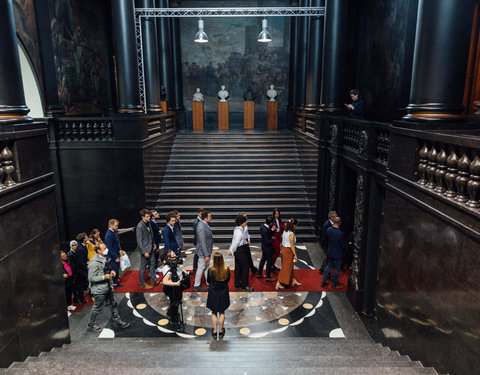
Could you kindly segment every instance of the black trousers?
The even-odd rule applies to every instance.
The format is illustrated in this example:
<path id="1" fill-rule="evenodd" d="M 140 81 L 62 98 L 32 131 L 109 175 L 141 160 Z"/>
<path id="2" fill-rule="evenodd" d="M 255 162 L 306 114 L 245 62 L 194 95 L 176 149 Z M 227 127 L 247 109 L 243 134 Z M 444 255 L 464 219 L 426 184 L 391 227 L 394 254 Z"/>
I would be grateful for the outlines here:
<path id="1" fill-rule="evenodd" d="M 198 267 L 198 264 L 199 256 L 195 253 L 193 261 L 193 268 L 195 271 Z"/>
<path id="2" fill-rule="evenodd" d="M 251 258 L 250 251 L 248 245 L 244 245 L 239 247 L 238 247 L 234 254 L 235 259 L 235 263 L 234 280 L 235 287 L 242 287 L 249 286 L 249 271 Z"/>
<path id="3" fill-rule="evenodd" d="M 250 247 L 247 245 L 245 245 L 247 248 L 248 255 L 249 267 L 252 272 L 255 273 L 257 272 L 257 268 L 254 266 L 252 258 L 251 253 Z"/>
<path id="4" fill-rule="evenodd" d="M 273 254 L 273 247 L 269 250 L 264 251 L 262 248 L 262 256 L 258 269 L 258 274 L 262 274 L 263 272 L 263 268 L 266 261 L 266 277 L 269 278 L 271 277 L 272 264 Z"/>
<path id="5" fill-rule="evenodd" d="M 83 303 L 85 301 L 84 296 L 84 292 L 86 288 L 86 278 L 79 274 L 77 274 L 75 279 L 74 292 L 74 300 L 79 303 Z"/>
<path id="6" fill-rule="evenodd" d="M 175 323 L 179 321 L 179 306 L 182 299 L 182 290 L 180 286 L 163 286 L 164 292 L 169 298 L 169 307 L 167 311 L 167 315 L 169 316 L 172 323 Z"/>
<path id="7" fill-rule="evenodd" d="M 73 305 L 72 304 L 72 295 L 74 288 L 73 279 L 74 278 L 70 277 L 66 279 L 64 279 L 65 286 L 66 300 L 67 306 Z"/>

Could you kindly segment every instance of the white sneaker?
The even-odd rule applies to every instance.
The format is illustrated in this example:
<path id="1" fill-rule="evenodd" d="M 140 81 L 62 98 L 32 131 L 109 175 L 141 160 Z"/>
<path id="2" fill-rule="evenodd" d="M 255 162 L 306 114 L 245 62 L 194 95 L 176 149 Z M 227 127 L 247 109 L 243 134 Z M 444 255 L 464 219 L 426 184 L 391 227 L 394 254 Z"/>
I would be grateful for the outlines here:
<path id="1" fill-rule="evenodd" d="M 67 310 L 72 311 L 76 309 L 76 306 L 72 305 L 71 305 L 67 307 Z"/>
<path id="2" fill-rule="evenodd" d="M 156 269 L 156 273 L 162 273 L 162 269 L 158 268 Z"/>

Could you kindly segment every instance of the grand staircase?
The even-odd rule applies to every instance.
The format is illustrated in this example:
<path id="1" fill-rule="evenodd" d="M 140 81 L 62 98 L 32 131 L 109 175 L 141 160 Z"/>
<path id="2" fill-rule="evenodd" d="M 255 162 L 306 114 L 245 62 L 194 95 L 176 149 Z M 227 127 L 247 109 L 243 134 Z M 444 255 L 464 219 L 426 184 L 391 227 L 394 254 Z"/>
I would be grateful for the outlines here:
<path id="1" fill-rule="evenodd" d="M 172 146 L 167 148 L 163 145 L 154 146 L 145 157 L 146 183 L 146 197 L 148 207 L 155 207 L 162 216 L 170 210 L 177 209 L 181 214 L 184 239 L 187 244 L 191 244 L 193 239 L 192 223 L 200 207 L 208 209 L 214 218 L 211 223 L 215 244 L 226 244 L 231 242 L 235 217 L 240 212 L 247 212 L 249 221 L 249 231 L 253 239 L 259 239 L 259 228 L 267 216 L 272 215 L 273 208 L 279 208 L 284 220 L 293 217 L 298 218 L 297 240 L 303 242 L 315 241 L 312 217 L 316 193 L 317 158 L 315 149 L 306 143 L 297 142 L 292 132 L 280 132 L 278 133 L 239 133 L 177 134 Z M 165 156 L 171 151 L 166 169 Z"/>
<path id="2" fill-rule="evenodd" d="M 47 374 L 51 375 L 84 374 L 139 374 L 143 375 L 158 374 L 183 375 L 187 374 L 274 375 L 340 374 L 345 375 L 383 375 L 438 374 L 433 368 L 426 368 L 420 363 L 369 340 L 359 339 L 354 340 L 319 338 L 273 338 L 253 339 L 249 338 L 229 339 L 227 335 L 223 341 L 214 341 L 202 339 L 186 340 L 177 338 L 133 339 L 117 339 L 82 340 L 42 353 L 37 357 L 28 357 L 25 362 L 14 362 L 8 370 L 0 370 L 0 374 Z"/>

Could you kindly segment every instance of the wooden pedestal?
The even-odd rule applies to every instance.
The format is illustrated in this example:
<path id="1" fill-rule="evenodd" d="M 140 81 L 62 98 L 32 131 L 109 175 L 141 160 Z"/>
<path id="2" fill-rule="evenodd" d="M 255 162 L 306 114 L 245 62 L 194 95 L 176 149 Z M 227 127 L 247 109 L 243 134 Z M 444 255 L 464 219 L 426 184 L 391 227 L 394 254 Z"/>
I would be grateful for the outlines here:
<path id="1" fill-rule="evenodd" d="M 167 101 L 160 101 L 161 107 L 163 112 L 166 114 L 168 113 L 167 110 L 168 112 L 167 107 Z"/>
<path id="2" fill-rule="evenodd" d="M 254 128 L 254 121 L 255 109 L 254 102 L 250 101 L 245 101 L 244 104 L 244 130 L 253 130 Z"/>
<path id="3" fill-rule="evenodd" d="M 218 102 L 218 129 L 221 131 L 228 131 L 229 129 L 229 107 L 228 102 Z"/>
<path id="4" fill-rule="evenodd" d="M 277 130 L 278 128 L 278 102 L 268 101 L 267 104 L 267 130 Z"/>
<path id="5" fill-rule="evenodd" d="M 192 102 L 193 125 L 193 131 L 199 132 L 203 132 L 204 128 L 204 102 Z"/>

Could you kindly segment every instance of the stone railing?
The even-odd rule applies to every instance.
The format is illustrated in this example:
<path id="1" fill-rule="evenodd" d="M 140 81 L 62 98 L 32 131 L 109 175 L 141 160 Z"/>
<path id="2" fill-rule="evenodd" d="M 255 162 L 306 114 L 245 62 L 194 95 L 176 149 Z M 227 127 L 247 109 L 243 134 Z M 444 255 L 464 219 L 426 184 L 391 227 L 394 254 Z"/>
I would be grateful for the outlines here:
<path id="1" fill-rule="evenodd" d="M 419 140 L 418 165 L 417 163 L 418 177 L 417 183 L 424 188 L 429 190 L 438 195 L 448 199 L 458 205 L 471 209 L 476 209 L 480 208 L 480 203 L 479 199 L 480 191 L 480 149 L 476 149 L 462 146 L 457 144 L 449 144 Z"/>
<path id="2" fill-rule="evenodd" d="M 15 165 L 14 154 L 10 149 L 14 149 L 14 144 L 10 143 L 9 145 L 5 143 L 0 141 L 0 190 L 6 189 L 16 185 L 15 179 L 17 178 Z"/>
<path id="3" fill-rule="evenodd" d="M 61 142 L 96 141 L 109 141 L 113 140 L 113 128 L 111 119 L 91 118 L 58 118 L 56 122 L 55 131 L 56 139 Z"/>

